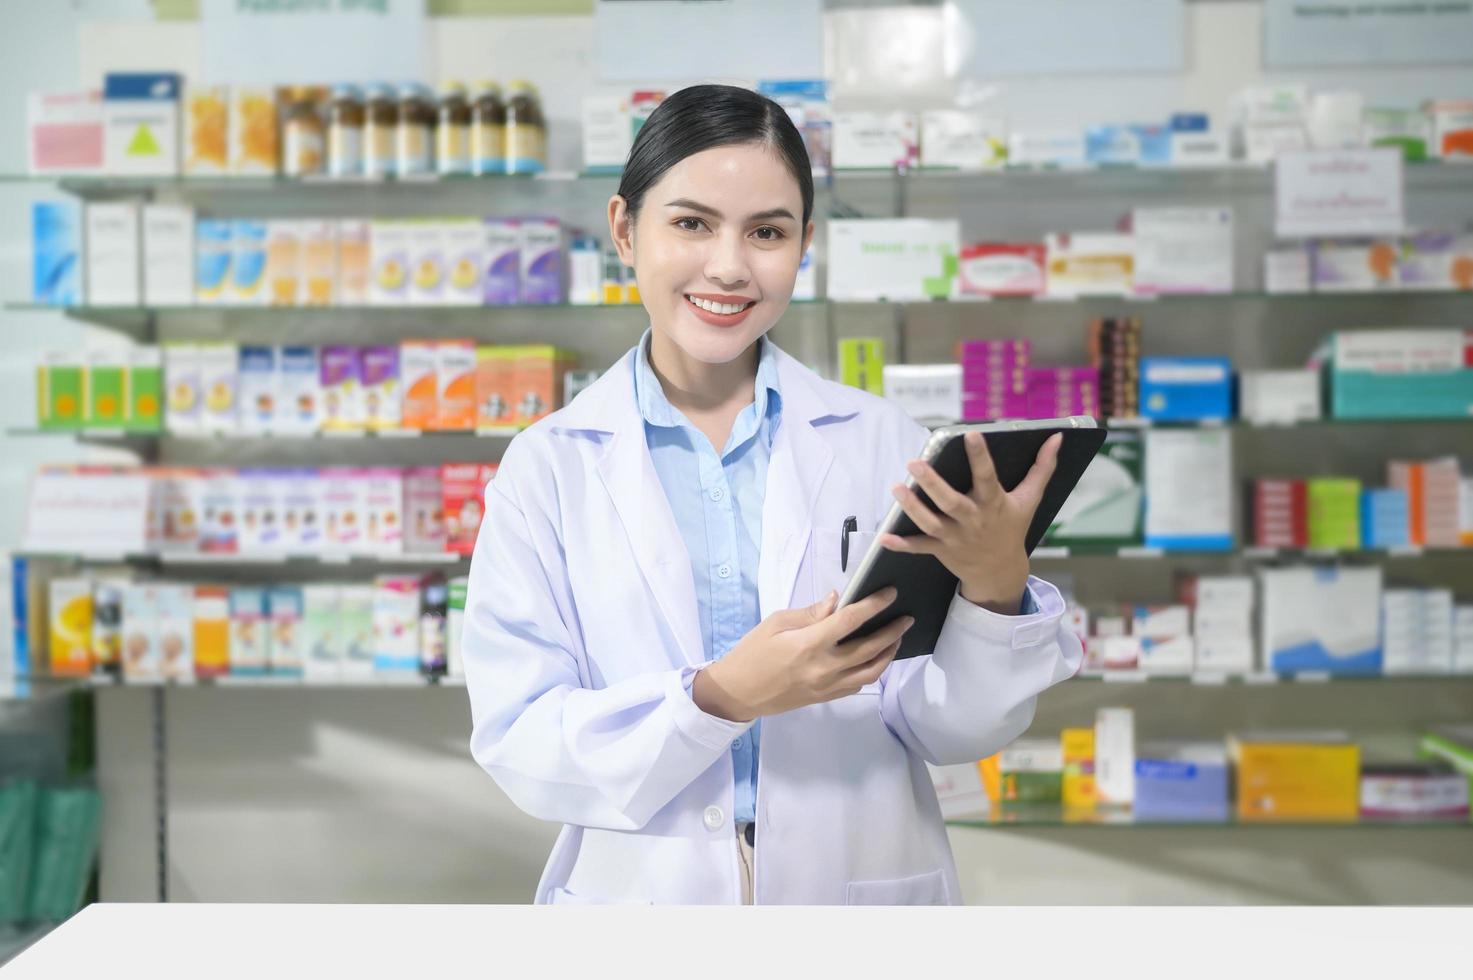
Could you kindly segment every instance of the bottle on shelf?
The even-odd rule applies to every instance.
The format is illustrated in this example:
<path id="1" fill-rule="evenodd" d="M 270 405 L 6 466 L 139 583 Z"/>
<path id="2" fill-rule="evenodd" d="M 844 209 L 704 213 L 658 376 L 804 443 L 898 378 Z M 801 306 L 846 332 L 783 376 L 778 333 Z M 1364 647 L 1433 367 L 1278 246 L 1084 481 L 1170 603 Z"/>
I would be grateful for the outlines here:
<path id="1" fill-rule="evenodd" d="M 484 80 L 478 83 L 475 98 L 471 105 L 470 156 L 472 172 L 478 176 L 506 173 L 506 137 L 507 109 L 499 86 L 494 82 Z"/>
<path id="2" fill-rule="evenodd" d="M 324 173 L 326 160 L 326 130 L 321 111 L 322 89 L 306 86 L 293 86 L 284 90 L 285 102 L 282 119 L 283 147 L 283 172 L 285 176 L 296 178 Z"/>
<path id="3" fill-rule="evenodd" d="M 396 173 L 401 178 L 427 175 L 434 173 L 434 157 L 436 112 L 432 96 L 425 86 L 413 83 L 401 85 L 396 134 Z"/>
<path id="4" fill-rule="evenodd" d="M 368 88 L 364 127 L 363 154 L 363 171 L 366 176 L 380 178 L 392 176 L 396 169 L 396 133 L 398 118 L 398 109 L 391 89 L 385 84 L 377 83 Z"/>
<path id="5" fill-rule="evenodd" d="M 535 87 L 529 81 L 517 80 L 510 83 L 506 108 L 506 172 L 511 174 L 536 173 L 546 169 L 546 140 L 545 121 Z"/>
<path id="6" fill-rule="evenodd" d="M 340 178 L 360 176 L 363 171 L 364 149 L 365 110 L 361 92 L 354 85 L 338 85 L 333 88 L 328 117 L 328 163 L 331 176 Z"/>
<path id="7" fill-rule="evenodd" d="M 452 81 L 442 86 L 438 108 L 438 120 L 436 130 L 436 171 L 442 175 L 465 175 L 471 172 L 471 157 L 470 152 L 472 121 L 472 110 L 466 95 L 466 88 L 461 82 Z"/>
<path id="8" fill-rule="evenodd" d="M 419 643 L 420 673 L 426 677 L 440 677 L 446 673 L 448 654 L 447 622 L 448 614 L 448 585 L 442 576 L 432 575 L 425 578 L 421 594 L 420 629 Z"/>

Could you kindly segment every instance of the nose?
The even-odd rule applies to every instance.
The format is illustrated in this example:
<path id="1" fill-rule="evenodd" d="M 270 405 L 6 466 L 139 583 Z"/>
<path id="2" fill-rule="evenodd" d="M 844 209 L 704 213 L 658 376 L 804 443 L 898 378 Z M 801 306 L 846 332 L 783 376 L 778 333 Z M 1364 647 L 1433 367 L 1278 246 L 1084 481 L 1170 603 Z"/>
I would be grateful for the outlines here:
<path id="1" fill-rule="evenodd" d="M 707 278 L 724 289 L 734 291 L 746 285 L 750 278 L 750 271 L 747 261 L 745 239 L 740 228 L 729 228 L 714 237 L 704 271 Z"/>

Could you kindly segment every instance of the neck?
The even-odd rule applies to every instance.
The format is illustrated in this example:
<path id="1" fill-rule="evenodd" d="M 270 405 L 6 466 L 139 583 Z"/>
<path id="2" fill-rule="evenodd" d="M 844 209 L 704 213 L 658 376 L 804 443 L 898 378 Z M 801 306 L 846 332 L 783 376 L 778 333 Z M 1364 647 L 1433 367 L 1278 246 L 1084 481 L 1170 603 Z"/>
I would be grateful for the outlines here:
<path id="1" fill-rule="evenodd" d="M 731 361 L 724 364 L 708 364 L 691 357 L 660 331 L 653 331 L 651 337 L 649 360 L 667 398 L 673 406 L 688 415 L 718 411 L 724 408 L 740 408 L 754 401 L 754 387 L 760 351 L 760 339 Z"/>

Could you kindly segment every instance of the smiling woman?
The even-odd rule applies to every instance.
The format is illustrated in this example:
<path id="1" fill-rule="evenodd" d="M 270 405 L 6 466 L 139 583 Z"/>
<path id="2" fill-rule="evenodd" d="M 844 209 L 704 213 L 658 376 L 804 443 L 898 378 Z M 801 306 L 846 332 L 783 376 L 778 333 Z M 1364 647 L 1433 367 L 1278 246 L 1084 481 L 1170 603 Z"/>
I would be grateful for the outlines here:
<path id="1" fill-rule="evenodd" d="M 473 715 L 472 753 L 519 806 L 564 826 L 535 898 L 540 902 L 931 904 L 960 901 L 959 885 L 926 764 L 976 760 L 997 750 L 1026 728 L 1037 692 L 1073 673 L 1081 656 L 1079 641 L 1060 624 L 1064 603 L 1054 588 L 1028 575 L 1023 539 L 1033 508 L 1004 494 L 981 455 L 974 460 L 975 498 L 960 496 L 912 542 L 967 574 L 932 653 L 892 665 L 908 616 L 858 641 L 844 639 L 894 600 L 889 589 L 835 612 L 840 528 L 871 536 L 888 505 L 885 489 L 925 443 L 927 432 L 884 399 L 821 379 L 766 339 L 790 302 L 800 261 L 814 234 L 811 167 L 801 138 L 783 108 L 750 90 L 704 84 L 677 92 L 658 107 L 639 132 L 607 219 L 622 261 L 633 267 L 651 328 L 624 359 L 572 402 L 513 439 L 492 484 L 471 568 L 462 647 Z"/>
<path id="2" fill-rule="evenodd" d="M 651 358 L 658 372 L 672 371 L 683 381 L 707 373 L 700 365 L 727 365 L 747 352 L 753 356 L 723 375 L 755 368 L 756 341 L 776 323 L 788 306 L 801 259 L 812 237 L 813 188 L 810 165 L 802 139 L 782 108 L 750 91 L 727 86 L 703 85 L 680 90 L 663 103 L 642 128 L 608 212 L 613 239 L 623 262 L 633 267 L 653 330 Z"/>

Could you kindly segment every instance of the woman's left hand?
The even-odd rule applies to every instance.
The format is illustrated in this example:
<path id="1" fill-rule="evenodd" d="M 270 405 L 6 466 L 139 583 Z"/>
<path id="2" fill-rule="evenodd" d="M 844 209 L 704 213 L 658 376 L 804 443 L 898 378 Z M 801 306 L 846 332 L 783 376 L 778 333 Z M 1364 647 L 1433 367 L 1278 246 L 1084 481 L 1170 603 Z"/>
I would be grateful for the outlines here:
<path id="1" fill-rule="evenodd" d="M 887 534 L 881 536 L 880 545 L 894 552 L 933 555 L 959 579 L 961 597 L 997 613 L 1018 614 L 1029 575 L 1029 562 L 1025 547 L 1026 534 L 1047 485 L 1055 469 L 1062 435 L 1056 434 L 1044 443 L 1026 477 L 1010 493 L 1001 487 L 983 436 L 973 431 L 964 437 L 974 483 L 967 495 L 954 490 L 928 463 L 915 459 L 908 464 L 908 470 L 941 512 L 928 507 L 914 491 L 898 483 L 891 492 L 922 533 L 909 537 Z"/>

